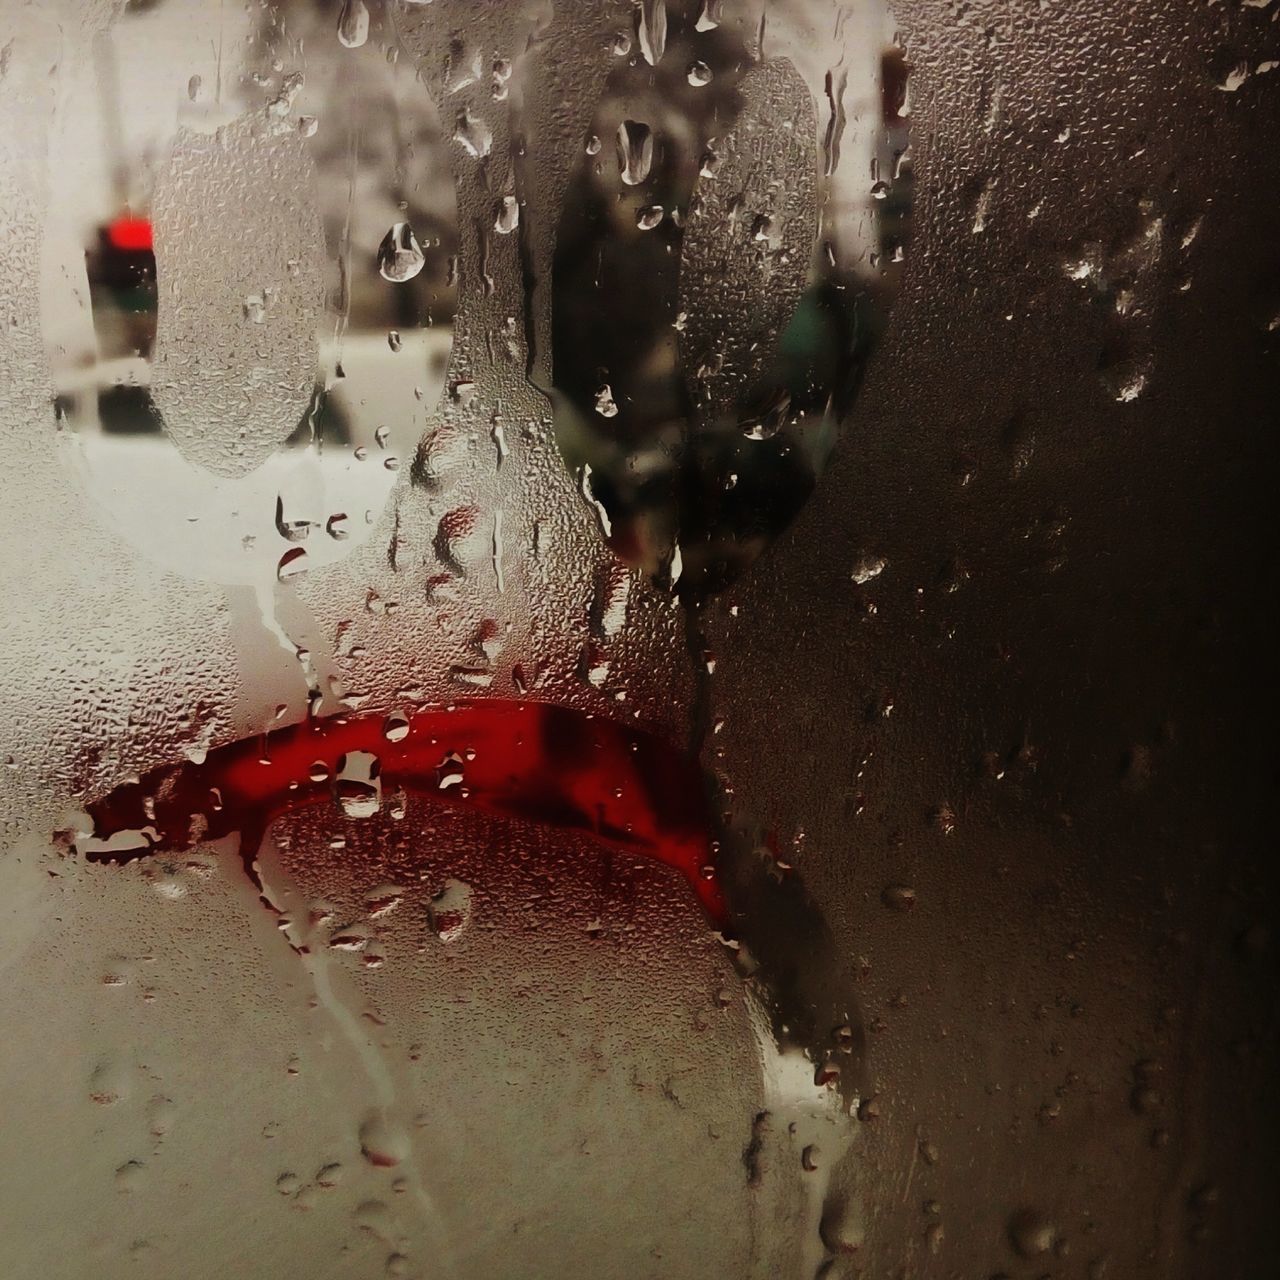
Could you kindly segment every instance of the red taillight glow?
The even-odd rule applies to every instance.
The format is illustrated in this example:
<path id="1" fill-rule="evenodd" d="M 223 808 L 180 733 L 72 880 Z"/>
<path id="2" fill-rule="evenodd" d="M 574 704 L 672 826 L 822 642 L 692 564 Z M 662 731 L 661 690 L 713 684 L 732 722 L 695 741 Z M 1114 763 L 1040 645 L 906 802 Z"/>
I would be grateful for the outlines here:
<path id="1" fill-rule="evenodd" d="M 148 218 L 120 217 L 110 223 L 107 229 L 107 238 L 113 248 L 123 251 L 149 251 L 153 249 L 152 227 Z"/>
<path id="2" fill-rule="evenodd" d="M 712 866 L 711 824 L 703 775 L 697 761 L 641 729 L 555 705 L 494 699 L 415 711 L 390 738 L 382 716 L 369 714 L 313 720 L 214 748 L 201 763 L 162 767 L 88 805 L 97 839 L 145 829 L 153 833 L 151 849 L 91 850 L 89 860 L 122 862 L 154 852 L 187 848 L 197 840 L 239 831 L 251 859 L 268 824 L 276 815 L 332 797 L 343 757 L 356 750 L 378 756 L 384 783 L 401 786 L 440 806 L 465 808 L 591 835 L 601 845 L 665 862 L 683 874 L 717 928 L 728 918 L 721 888 Z"/>

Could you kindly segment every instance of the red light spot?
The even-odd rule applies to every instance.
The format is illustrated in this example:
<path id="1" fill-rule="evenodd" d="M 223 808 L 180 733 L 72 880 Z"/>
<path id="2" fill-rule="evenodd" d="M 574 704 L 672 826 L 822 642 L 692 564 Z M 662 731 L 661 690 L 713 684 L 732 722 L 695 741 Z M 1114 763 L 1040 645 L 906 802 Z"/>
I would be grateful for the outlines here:
<path id="1" fill-rule="evenodd" d="M 253 857 L 264 829 L 276 815 L 330 798 L 344 757 L 359 750 L 378 757 L 384 783 L 410 790 L 443 807 L 460 807 L 592 835 L 601 845 L 664 862 L 682 873 L 717 928 L 727 923 L 727 912 L 718 876 L 704 872 L 712 864 L 711 830 L 703 776 L 697 761 L 643 730 L 554 705 L 494 699 L 442 708 L 424 708 L 407 716 L 408 732 L 387 736 L 384 716 L 369 714 L 309 721 L 211 749 L 202 763 L 161 767 L 87 805 L 98 840 L 123 831 L 150 831 L 150 848 L 88 851 L 90 861 L 128 862 L 147 853 L 187 849 L 198 840 L 240 831 L 243 852 Z"/>
<path id="2" fill-rule="evenodd" d="M 150 221 L 144 218 L 120 217 L 111 222 L 107 229 L 107 236 L 110 243 L 115 249 L 123 251 L 149 251 L 153 249 L 152 227 Z"/>

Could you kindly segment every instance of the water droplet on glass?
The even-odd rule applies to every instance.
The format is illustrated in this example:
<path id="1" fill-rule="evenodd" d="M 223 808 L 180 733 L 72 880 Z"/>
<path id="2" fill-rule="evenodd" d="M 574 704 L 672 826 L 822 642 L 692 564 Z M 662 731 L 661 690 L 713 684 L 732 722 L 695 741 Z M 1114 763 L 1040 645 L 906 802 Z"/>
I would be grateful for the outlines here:
<path id="1" fill-rule="evenodd" d="M 706 63 L 701 61 L 694 61 L 689 67 L 687 73 L 688 82 L 691 86 L 700 87 L 707 85 L 712 80 L 712 71 Z"/>
<path id="2" fill-rule="evenodd" d="M 613 397 L 612 390 L 609 384 L 604 384 L 597 392 L 595 403 L 595 409 L 602 417 L 609 418 L 615 417 L 618 413 L 618 407 Z"/>
<path id="3" fill-rule="evenodd" d="M 653 134 L 648 124 L 632 120 L 624 120 L 618 128 L 617 139 L 618 162 L 623 183 L 629 185 L 638 185 L 648 177 L 652 166 L 653 154 Z"/>
<path id="4" fill-rule="evenodd" d="M 851 573 L 852 581 L 859 586 L 864 585 L 880 575 L 886 567 L 887 563 L 884 557 L 870 554 L 864 554 L 858 559 Z"/>
<path id="5" fill-rule="evenodd" d="M 1250 69 L 1247 62 L 1240 61 L 1229 70 L 1223 80 L 1215 86 L 1219 91 L 1235 93 L 1243 85 L 1250 75 Z"/>
<path id="6" fill-rule="evenodd" d="M 287 582 L 298 577 L 306 571 L 306 552 L 304 547 L 296 546 L 286 551 L 279 561 L 277 567 L 277 577 L 280 582 Z"/>
<path id="7" fill-rule="evenodd" d="M 327 941 L 331 950 L 354 953 L 363 951 L 371 940 L 371 930 L 359 922 L 336 928 Z"/>
<path id="8" fill-rule="evenodd" d="M 366 910 L 370 918 L 380 918 L 390 914 L 403 901 L 404 891 L 399 885 L 388 882 L 378 885 L 367 891 L 364 898 Z"/>
<path id="9" fill-rule="evenodd" d="M 390 329 L 387 336 L 388 345 L 391 351 L 397 353 L 401 351 L 403 344 L 402 337 L 399 331 L 395 329 Z"/>
<path id="10" fill-rule="evenodd" d="M 304 518 L 292 519 L 286 518 L 283 496 L 278 494 L 275 512 L 275 522 L 277 530 L 281 537 L 290 542 L 296 543 L 304 541 L 308 536 L 313 522 Z"/>
<path id="11" fill-rule="evenodd" d="M 1031 1259 L 1047 1253 L 1054 1245 L 1056 1233 L 1054 1227 L 1043 1214 L 1033 1209 L 1022 1209 L 1012 1215 L 1008 1223 L 1008 1236 L 1013 1249 L 1020 1257 Z"/>
<path id="12" fill-rule="evenodd" d="M 446 790 L 454 786 L 461 786 L 464 780 L 461 757 L 455 752 L 450 752 L 445 755 L 438 768 L 438 777 L 437 786 L 439 790 Z"/>
<path id="13" fill-rule="evenodd" d="M 410 722 L 404 714 L 399 712 L 392 712 L 384 719 L 383 733 L 385 738 L 390 742 L 395 743 L 403 741 L 408 735 L 410 731 Z"/>
<path id="14" fill-rule="evenodd" d="M 714 29 L 719 26 L 722 19 L 722 11 L 723 0 L 703 0 L 701 10 L 695 24 L 696 30 L 701 31 L 706 31 Z"/>
<path id="15" fill-rule="evenodd" d="M 354 1221 L 361 1231 L 388 1244 L 393 1243 L 396 1233 L 391 1211 L 382 1200 L 366 1200 L 357 1205 L 352 1214 Z"/>
<path id="16" fill-rule="evenodd" d="M 886 907 L 901 912 L 909 912 L 915 908 L 917 900 L 916 891 L 911 887 L 899 884 L 888 885 L 882 892 L 881 900 Z"/>
<path id="17" fill-rule="evenodd" d="M 637 227 L 644 232 L 655 228 L 660 224 L 664 216 L 664 208 L 660 205 L 643 206 L 638 212 L 636 220 Z"/>
<path id="18" fill-rule="evenodd" d="M 380 245 L 377 258 L 379 271 L 385 279 L 395 283 L 402 283 L 415 277 L 422 270 L 425 260 L 423 253 L 408 222 L 397 222 L 390 228 Z"/>
<path id="19" fill-rule="evenodd" d="M 858 1120 L 864 1123 L 874 1121 L 880 1117 L 881 1111 L 878 1100 L 874 1095 L 861 1100 L 856 1109 L 856 1115 Z"/>
<path id="20" fill-rule="evenodd" d="M 515 230 L 519 223 L 519 205 L 514 195 L 506 195 L 501 198 L 496 212 L 494 226 L 496 231 L 500 234 L 509 234 Z"/>
<path id="21" fill-rule="evenodd" d="M 363 0 L 345 0 L 338 19 L 337 35 L 340 43 L 349 48 L 355 48 L 363 46 L 367 42 L 369 26 L 369 12 Z"/>
<path id="22" fill-rule="evenodd" d="M 349 536 L 348 525 L 348 515 L 340 512 L 330 516 L 326 523 L 326 531 L 328 535 L 336 540 L 344 540 Z"/>
<path id="23" fill-rule="evenodd" d="M 427 907 L 429 928 L 443 943 L 452 943 L 464 934 L 471 919 L 473 891 L 465 882 L 453 878 L 446 880 L 441 890 L 431 900 Z"/>
<path id="24" fill-rule="evenodd" d="M 409 1155 L 409 1142 L 406 1134 L 399 1126 L 393 1123 L 381 1111 L 368 1114 L 360 1126 L 358 1135 L 361 1151 L 367 1161 L 376 1167 L 395 1167 Z"/>
<path id="25" fill-rule="evenodd" d="M 492 145 L 492 131 L 484 120 L 463 110 L 458 116 L 455 123 L 454 139 L 463 145 L 464 149 L 473 157 L 481 158 L 489 155 Z"/>
<path id="26" fill-rule="evenodd" d="M 667 17 L 665 0 L 641 0 L 638 18 L 638 35 L 641 52 L 645 60 L 652 66 L 660 61 L 666 49 L 667 37 Z"/>
<path id="27" fill-rule="evenodd" d="M 369 752 L 353 751 L 346 754 L 339 760 L 336 781 L 336 797 L 343 812 L 348 818 L 361 819 L 371 817 L 379 811 L 381 804 L 380 762 L 377 756 Z"/>

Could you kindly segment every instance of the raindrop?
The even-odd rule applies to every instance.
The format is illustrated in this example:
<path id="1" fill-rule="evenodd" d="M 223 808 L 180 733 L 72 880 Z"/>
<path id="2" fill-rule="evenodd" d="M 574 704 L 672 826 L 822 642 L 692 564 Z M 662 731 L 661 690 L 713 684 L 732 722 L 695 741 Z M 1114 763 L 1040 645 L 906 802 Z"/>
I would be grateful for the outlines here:
<path id="1" fill-rule="evenodd" d="M 371 932 L 364 924 L 356 923 L 336 929 L 329 938 L 328 945 L 331 950 L 354 953 L 363 951 L 371 940 Z"/>
<path id="2" fill-rule="evenodd" d="M 353 1213 L 354 1221 L 361 1230 L 387 1243 L 392 1243 L 396 1235 L 391 1214 L 386 1204 L 379 1200 L 368 1200 L 358 1204 Z"/>
<path id="3" fill-rule="evenodd" d="M 712 71 L 706 63 L 701 61 L 694 61 L 689 67 L 687 73 L 688 84 L 695 87 L 702 87 L 708 84 L 712 78 Z"/>
<path id="4" fill-rule="evenodd" d="M 471 920 L 473 892 L 470 886 L 463 881 L 451 878 L 446 880 L 441 890 L 431 899 L 427 909 L 429 928 L 443 943 L 452 943 L 464 934 Z"/>
<path id="5" fill-rule="evenodd" d="M 460 786 L 464 780 L 461 757 L 455 752 L 448 752 L 438 767 L 438 781 L 437 785 L 439 790 L 446 790 L 454 786 Z"/>
<path id="6" fill-rule="evenodd" d="M 879 576 L 886 569 L 887 562 L 883 556 L 863 554 L 854 566 L 851 576 L 854 583 L 861 586 Z"/>
<path id="7" fill-rule="evenodd" d="M 642 0 L 639 11 L 638 26 L 638 35 L 641 52 L 645 60 L 652 66 L 660 61 L 665 51 L 667 39 L 667 17 L 665 0 Z"/>
<path id="8" fill-rule="evenodd" d="M 385 717 L 383 731 L 384 736 L 389 742 L 396 743 L 403 741 L 408 735 L 410 731 L 410 724 L 408 719 L 403 713 L 394 712 Z"/>
<path id="9" fill-rule="evenodd" d="M 695 25 L 697 31 L 706 31 L 714 29 L 719 26 L 722 19 L 722 10 L 723 0 L 703 0 L 703 4 Z"/>
<path id="10" fill-rule="evenodd" d="M 1052 1224 L 1038 1211 L 1031 1209 L 1022 1209 L 1012 1215 L 1008 1223 L 1008 1236 L 1013 1249 L 1020 1257 L 1032 1259 L 1048 1252 L 1054 1245 L 1056 1233 Z"/>
<path id="11" fill-rule="evenodd" d="M 410 225 L 406 222 L 397 222 L 390 228 L 380 245 L 377 257 L 379 271 L 385 279 L 395 283 L 402 283 L 415 277 L 422 270 L 425 258 Z"/>
<path id="12" fill-rule="evenodd" d="M 641 208 L 637 214 L 636 223 L 638 228 L 643 231 L 652 230 L 660 224 L 664 216 L 664 208 L 660 205 L 650 205 Z"/>
<path id="13" fill-rule="evenodd" d="M 297 546 L 286 551 L 279 561 L 277 567 L 277 577 L 280 582 L 287 582 L 298 577 L 306 571 L 306 552 L 304 548 Z"/>
<path id="14" fill-rule="evenodd" d="M 367 42 L 369 26 L 369 12 L 363 0 L 345 0 L 339 16 L 337 32 L 340 43 L 349 48 L 355 48 L 363 46 Z"/>
<path id="15" fill-rule="evenodd" d="M 602 417 L 609 418 L 615 417 L 618 413 L 618 407 L 613 397 L 612 390 L 609 384 L 604 384 L 597 392 L 595 403 L 595 409 Z"/>
<path id="16" fill-rule="evenodd" d="M 494 226 L 496 231 L 500 234 L 509 234 L 515 230 L 519 223 L 519 205 L 514 195 L 506 195 L 501 198 L 496 212 Z"/>
<path id="17" fill-rule="evenodd" d="M 473 157 L 480 158 L 487 156 L 492 149 L 492 132 L 488 125 L 481 119 L 464 110 L 458 116 L 455 123 L 454 139 L 462 144 L 465 150 Z"/>
<path id="18" fill-rule="evenodd" d="M 1243 85 L 1250 75 L 1250 69 L 1247 62 L 1241 61 L 1230 69 L 1223 80 L 1215 86 L 1219 91 L 1235 93 Z"/>
<path id="19" fill-rule="evenodd" d="M 401 351 L 403 344 L 402 337 L 399 331 L 395 329 L 390 329 L 387 336 L 388 345 L 391 351 L 397 353 Z"/>
<path id="20" fill-rule="evenodd" d="M 381 1112 L 369 1113 L 360 1126 L 358 1135 L 361 1151 L 367 1161 L 376 1167 L 394 1167 L 409 1155 L 409 1146 L 407 1135 Z"/>
<path id="21" fill-rule="evenodd" d="M 381 807 L 380 761 L 376 755 L 362 751 L 351 751 L 339 759 L 335 791 L 338 802 L 343 812 L 348 818 L 362 819 L 374 816 Z"/>
<path id="22" fill-rule="evenodd" d="M 391 913 L 403 900 L 404 891 L 400 886 L 388 882 L 377 885 L 366 892 L 364 899 L 367 913 L 372 918 L 379 918 Z"/>
<path id="23" fill-rule="evenodd" d="M 649 176 L 653 158 L 653 134 L 648 124 L 631 120 L 625 120 L 620 124 L 617 134 L 618 161 L 623 183 L 632 186 L 640 184 Z"/>
<path id="24" fill-rule="evenodd" d="M 348 526 L 348 515 L 340 512 L 330 516 L 326 523 L 326 531 L 328 535 L 336 540 L 345 540 L 349 535 Z"/>
<path id="25" fill-rule="evenodd" d="M 278 495 L 275 513 L 275 522 L 277 530 L 281 537 L 290 542 L 297 543 L 306 539 L 309 534 L 312 522 L 306 519 L 285 519 L 283 495 Z"/>
<path id="26" fill-rule="evenodd" d="M 887 886 L 882 892 L 881 897 L 883 904 L 893 910 L 901 912 L 909 912 L 915 908 L 917 900 L 916 890 L 905 885 L 895 884 Z"/>

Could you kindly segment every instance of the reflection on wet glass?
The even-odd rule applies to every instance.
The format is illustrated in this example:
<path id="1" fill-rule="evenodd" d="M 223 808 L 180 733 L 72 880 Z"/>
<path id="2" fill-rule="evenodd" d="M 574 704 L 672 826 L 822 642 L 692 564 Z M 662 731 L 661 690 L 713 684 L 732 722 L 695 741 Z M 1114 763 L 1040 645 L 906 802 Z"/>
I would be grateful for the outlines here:
<path id="1" fill-rule="evenodd" d="M 311 566 L 346 556 L 373 526 L 395 482 L 390 460 L 413 454 L 425 415 L 443 388 L 456 290 L 457 212 L 435 105 L 409 60 L 388 59 L 379 48 L 334 45 L 328 11 L 310 4 L 263 7 L 228 17 L 214 9 L 134 5 L 94 41 L 94 78 L 76 87 L 76 126 L 59 132 L 52 173 L 63 181 L 46 234 L 56 241 L 57 268 L 47 275 L 43 308 L 62 419 L 87 490 L 138 549 L 182 572 L 225 582 L 254 582 L 274 566 L 275 542 L 264 516 L 278 498 Z M 306 537 L 341 514 L 353 544 Z M 307 47 L 306 72 L 282 70 L 281 53 Z"/>
<path id="2" fill-rule="evenodd" d="M 553 377 L 559 446 L 598 510 L 608 543 L 618 555 L 696 599 L 736 578 L 786 526 L 812 490 L 849 415 L 868 359 L 884 326 L 907 236 L 910 176 L 906 123 L 906 70 L 887 11 L 870 3 L 844 13 L 839 27 L 837 64 L 798 6 L 773 13 L 759 32 L 690 17 L 695 7 L 659 6 L 660 26 L 640 26 L 643 58 L 620 56 L 606 83 L 560 216 L 553 273 Z"/>
<path id="3" fill-rule="evenodd" d="M 225 706 L 201 689 L 123 714 L 164 730 L 108 767 L 84 749 L 48 855 L 139 918 L 150 941 L 109 966 L 129 974 L 215 917 L 247 936 L 194 1021 L 255 1000 L 251 1041 L 276 1043 L 275 1000 L 289 1000 L 287 1077 L 315 1070 L 313 1107 L 337 1127 L 270 1171 L 269 1192 L 295 1209 L 351 1199 L 322 1229 L 375 1244 L 361 1265 L 383 1275 L 558 1274 L 614 1237 L 579 1190 L 585 1182 L 630 1226 L 618 1257 L 666 1257 L 663 1275 L 815 1275 L 841 1251 L 838 1174 L 866 1099 L 855 966 L 759 813 L 704 759 L 714 662 L 672 624 L 746 571 L 809 497 L 853 405 L 896 287 L 910 209 L 904 62 L 882 3 L 771 7 L 648 0 L 576 11 L 533 5 L 278 3 L 238 8 L 175 2 L 131 4 L 87 35 L 51 126 L 39 306 L 57 421 L 57 458 L 86 500 L 86 527 L 213 607 L 235 657 Z M 87 1097 L 105 1109 L 127 1100 L 137 1072 L 119 1045 L 95 1051 Z M 115 1164 L 111 1190 L 148 1204 L 160 1146 Z M 177 1034 L 158 1042 L 171 1076 L 209 1065 Z M 477 1157 L 513 1167 L 479 1198 L 468 1180 Z M 260 1063 L 241 1082 L 248 1106 L 274 1094 Z M 692 1187 L 681 1221 L 669 1221 L 671 1170 Z M 157 1094 L 152 1138 L 173 1128 L 172 1100 Z M 549 1223 L 533 1246 L 521 1232 L 539 1202 Z M 222 1148 L 210 1124 L 182 1160 Z M 350 1240 L 308 1267 L 345 1269 Z M 743 1222 L 723 1237 L 709 1224 L 729 1206 Z M 580 1160 L 596 1144 L 611 1157 L 601 1176 Z M 276 1244 L 299 1228 L 263 1227 Z M 165 1256 L 190 1259 L 196 1236 Z"/>

